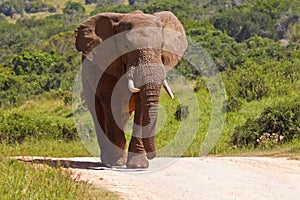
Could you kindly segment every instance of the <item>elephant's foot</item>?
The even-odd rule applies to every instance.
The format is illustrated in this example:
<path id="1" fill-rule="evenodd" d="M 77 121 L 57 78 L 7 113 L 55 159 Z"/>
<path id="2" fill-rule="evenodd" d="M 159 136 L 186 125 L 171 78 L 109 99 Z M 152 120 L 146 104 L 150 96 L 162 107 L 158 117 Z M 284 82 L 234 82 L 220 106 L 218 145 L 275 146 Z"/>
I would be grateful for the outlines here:
<path id="1" fill-rule="evenodd" d="M 153 136 L 148 138 L 143 138 L 142 140 L 146 151 L 147 153 L 146 155 L 148 159 L 152 159 L 156 157 L 156 152 L 155 137 Z"/>
<path id="2" fill-rule="evenodd" d="M 123 154 L 114 154 L 116 155 L 101 153 L 101 162 L 106 165 L 111 166 L 124 166 L 126 164 L 127 160 L 126 152 L 124 150 Z"/>
<path id="3" fill-rule="evenodd" d="M 126 164 L 127 168 L 131 169 L 142 168 L 147 168 L 149 167 L 149 163 L 146 157 L 146 154 L 144 153 L 135 153 L 129 152 L 128 155 L 128 159 Z"/>

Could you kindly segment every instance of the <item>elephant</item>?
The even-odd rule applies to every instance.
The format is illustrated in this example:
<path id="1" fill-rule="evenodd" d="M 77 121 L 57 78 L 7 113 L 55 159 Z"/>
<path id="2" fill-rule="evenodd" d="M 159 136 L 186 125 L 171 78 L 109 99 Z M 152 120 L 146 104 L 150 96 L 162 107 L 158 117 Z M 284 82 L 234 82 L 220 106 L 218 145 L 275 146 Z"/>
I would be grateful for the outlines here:
<path id="1" fill-rule="evenodd" d="M 176 16 L 171 11 L 164 11 L 151 14 L 146 14 L 138 10 L 127 14 L 119 13 L 101 13 L 93 16 L 82 22 L 74 32 L 73 37 L 75 47 L 82 55 L 82 82 L 85 101 L 93 119 L 101 154 L 100 158 L 102 163 L 109 166 L 125 166 L 132 169 L 149 167 L 149 160 L 154 158 L 157 153 L 155 139 L 156 125 L 159 99 L 161 88 L 165 88 L 170 97 L 174 98 L 172 91 L 166 80 L 166 73 L 176 66 L 182 57 L 188 45 L 184 28 Z M 132 134 L 127 152 L 125 132 L 130 118 L 133 114 L 134 122 Z"/>

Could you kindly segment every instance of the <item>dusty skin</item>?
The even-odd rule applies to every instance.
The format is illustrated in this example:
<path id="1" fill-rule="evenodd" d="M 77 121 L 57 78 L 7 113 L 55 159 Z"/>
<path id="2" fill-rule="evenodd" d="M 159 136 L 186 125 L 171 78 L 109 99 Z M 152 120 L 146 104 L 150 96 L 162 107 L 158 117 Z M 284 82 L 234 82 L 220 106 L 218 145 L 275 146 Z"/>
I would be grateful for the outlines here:
<path id="1" fill-rule="evenodd" d="M 295 200 L 299 199 L 300 185 L 300 161 L 283 158 L 236 157 L 228 158 L 230 157 L 214 158 L 210 157 L 200 158 L 157 158 L 150 162 L 152 167 L 146 170 L 128 170 L 121 167 L 117 168 L 108 168 L 99 163 L 96 158 L 61 158 L 57 159 L 53 158 L 31 157 L 18 157 L 19 160 L 27 161 L 34 160 L 38 163 L 55 164 L 59 161 L 60 165 L 69 167 L 74 172 L 73 177 L 80 177 L 80 179 L 96 185 L 102 186 L 110 190 L 121 193 L 123 199 L 137 200 L 144 199 L 154 200 L 157 199 L 198 199 L 266 199 L 284 199 Z M 157 166 L 166 161 L 170 166 L 158 169 Z"/>

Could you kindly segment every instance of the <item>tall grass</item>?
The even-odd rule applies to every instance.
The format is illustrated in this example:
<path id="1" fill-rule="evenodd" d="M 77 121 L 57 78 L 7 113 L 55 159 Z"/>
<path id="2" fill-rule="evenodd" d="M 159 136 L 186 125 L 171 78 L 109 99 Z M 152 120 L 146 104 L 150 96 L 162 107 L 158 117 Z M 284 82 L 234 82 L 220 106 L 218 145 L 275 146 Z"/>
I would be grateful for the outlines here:
<path id="1" fill-rule="evenodd" d="M 68 199 L 72 200 L 79 199 L 77 200 L 98 199 L 118 199 L 117 195 L 111 192 L 106 191 L 100 188 L 97 188 L 85 182 L 79 182 L 71 178 L 71 172 L 64 170 L 50 168 L 43 166 L 38 166 L 34 167 L 14 160 L 0 158 L 0 169 L 1 173 L 0 184 L 0 193 L 1 199 L 34 199 L 38 200 L 45 199 Z"/>

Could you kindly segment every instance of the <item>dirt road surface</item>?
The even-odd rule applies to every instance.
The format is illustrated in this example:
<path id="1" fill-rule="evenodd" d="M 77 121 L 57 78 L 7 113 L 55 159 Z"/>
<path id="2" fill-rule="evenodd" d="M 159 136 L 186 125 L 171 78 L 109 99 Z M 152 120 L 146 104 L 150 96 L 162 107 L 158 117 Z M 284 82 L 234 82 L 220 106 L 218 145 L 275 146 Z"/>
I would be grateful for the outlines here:
<path id="1" fill-rule="evenodd" d="M 50 159 L 54 161 L 60 160 L 60 164 L 67 162 L 69 167 L 74 172 L 73 176 L 90 183 L 104 187 L 110 190 L 120 192 L 122 199 L 135 200 L 163 200 L 167 199 L 171 200 L 184 199 L 244 199 L 268 199 L 272 200 L 279 199 L 283 199 L 296 200 L 300 199 L 300 161 L 290 160 L 282 158 L 232 157 L 223 157 L 219 158 L 211 157 L 203 158 L 157 158 L 150 162 L 151 167 L 147 170 L 130 170 L 122 168 L 108 168 L 100 164 L 96 158 L 70 158 Z"/>

